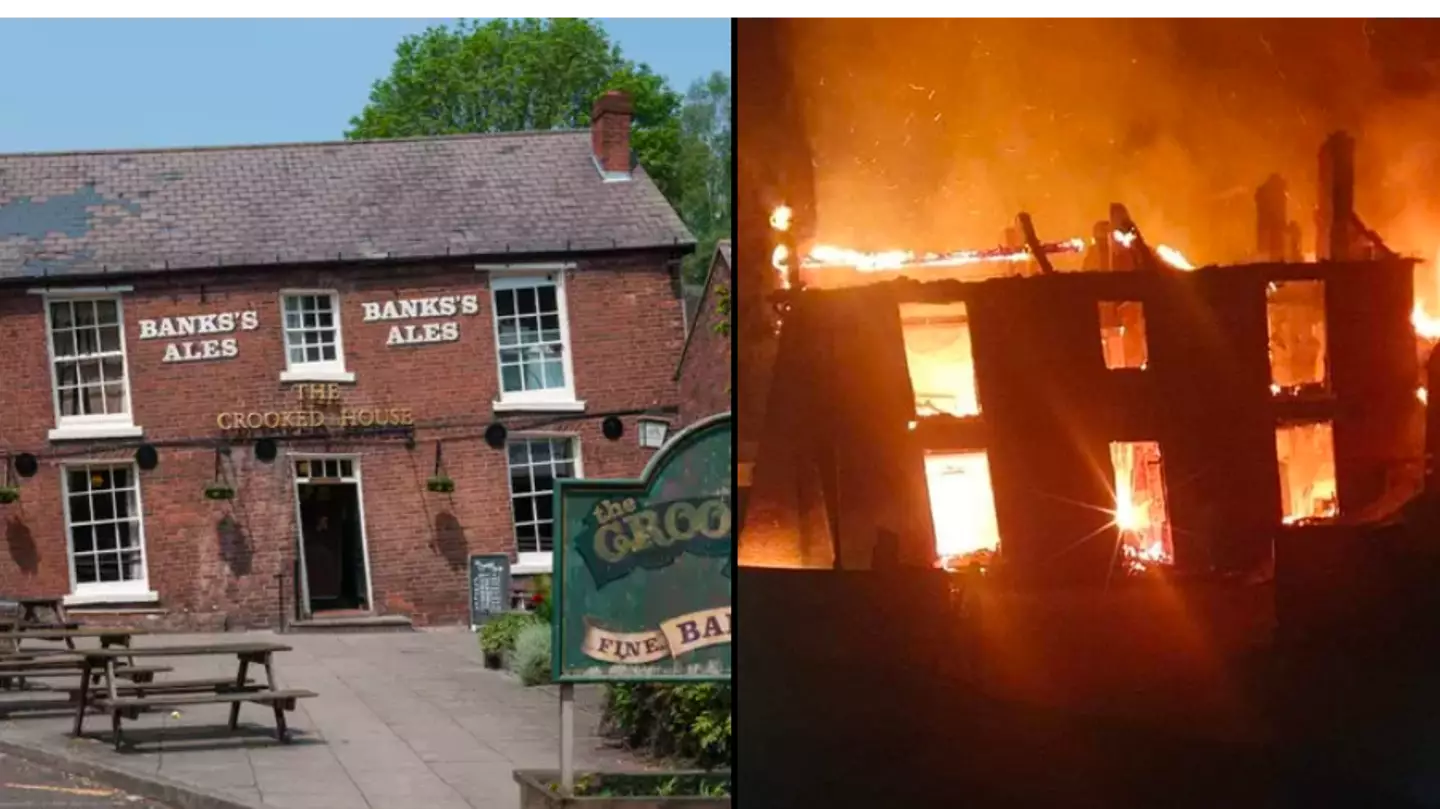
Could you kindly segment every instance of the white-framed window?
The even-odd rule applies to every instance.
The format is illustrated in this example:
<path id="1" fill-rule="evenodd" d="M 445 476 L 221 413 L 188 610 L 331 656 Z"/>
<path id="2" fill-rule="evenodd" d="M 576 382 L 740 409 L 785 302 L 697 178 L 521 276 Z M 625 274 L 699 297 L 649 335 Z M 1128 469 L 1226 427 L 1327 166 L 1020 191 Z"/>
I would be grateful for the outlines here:
<path id="1" fill-rule="evenodd" d="M 117 294 L 74 294 L 54 293 L 45 295 L 47 342 L 50 359 L 56 426 L 50 433 L 51 440 L 139 436 L 142 431 L 134 425 L 128 376 L 122 302 Z"/>
<path id="2" fill-rule="evenodd" d="M 563 270 L 541 273 L 491 273 L 491 282 L 499 375 L 499 397 L 494 409 L 583 410 L 583 403 L 576 401 Z"/>
<path id="3" fill-rule="evenodd" d="M 282 382 L 315 381 L 353 382 L 354 374 L 345 369 L 340 312 L 340 301 L 338 293 L 332 290 L 282 290 L 281 292 L 282 325 L 286 358 L 286 369 L 281 375 Z"/>
<path id="4" fill-rule="evenodd" d="M 117 601 L 154 600 L 154 594 L 149 591 L 144 544 L 143 515 L 137 469 L 133 463 L 84 462 L 64 465 L 62 471 L 71 584 L 71 601 Z"/>
<path id="5" fill-rule="evenodd" d="M 507 446 L 511 500 L 518 558 L 514 573 L 550 572 L 556 531 L 553 512 L 555 480 L 562 478 L 578 478 L 582 475 L 578 437 L 566 436 L 519 435 L 510 437 Z"/>

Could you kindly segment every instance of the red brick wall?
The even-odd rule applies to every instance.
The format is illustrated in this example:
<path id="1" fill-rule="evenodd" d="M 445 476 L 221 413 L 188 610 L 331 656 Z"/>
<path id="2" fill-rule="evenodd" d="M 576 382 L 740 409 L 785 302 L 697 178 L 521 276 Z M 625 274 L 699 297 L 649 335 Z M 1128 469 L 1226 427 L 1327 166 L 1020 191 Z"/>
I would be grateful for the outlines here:
<path id="1" fill-rule="evenodd" d="M 556 414 L 491 412 L 498 393 L 489 275 L 466 266 L 364 268 L 278 273 L 237 270 L 136 281 L 123 300 L 132 411 L 146 441 L 160 445 L 160 466 L 140 476 L 149 583 L 159 594 L 166 624 L 196 627 L 271 624 L 278 618 L 276 573 L 286 572 L 286 605 L 296 544 L 296 509 L 288 452 L 358 455 L 375 611 L 411 615 L 419 624 L 465 620 L 467 596 L 466 558 L 471 553 L 514 551 L 505 451 L 488 448 L 480 434 L 491 421 L 504 420 L 513 433 Z M 58 452 L 85 458 L 132 458 L 134 449 L 117 441 L 48 443 L 54 419 L 42 297 L 14 289 L 0 294 L 0 450 L 39 454 L 40 472 L 21 483 L 22 501 L 0 507 L 6 546 L 0 550 L 0 595 L 65 593 L 70 591 Z M 162 442 L 219 438 L 217 412 L 289 409 L 296 386 L 278 381 L 285 366 L 279 297 L 280 288 L 338 289 L 345 363 L 357 381 L 339 386 L 346 405 L 411 408 L 416 421 L 416 447 L 408 450 L 402 438 L 284 443 L 274 464 L 258 463 L 248 443 L 235 444 L 224 464 L 237 491 L 234 502 L 207 502 L 202 491 L 214 476 L 215 450 L 205 447 L 166 447 Z M 566 273 L 565 286 L 576 393 L 589 413 L 675 405 L 674 365 L 683 340 L 681 305 L 661 257 L 634 256 L 582 263 Z M 166 339 L 139 340 L 141 319 L 257 309 L 259 329 L 234 332 L 240 353 L 233 359 L 163 364 Z M 472 293 L 481 301 L 478 315 L 453 317 L 461 329 L 458 342 L 386 347 L 391 322 L 364 323 L 361 302 Z M 638 447 L 636 420 L 632 415 L 619 442 L 602 438 L 598 418 L 557 424 L 543 430 L 579 436 L 585 477 L 637 476 L 652 451 Z M 444 470 L 456 481 L 453 494 L 429 493 L 424 485 L 434 469 L 435 440 L 444 437 Z"/>
<path id="2" fill-rule="evenodd" d="M 725 319 L 717 311 L 717 288 L 731 289 L 731 271 L 728 262 L 719 260 L 696 312 L 696 321 L 678 371 L 682 425 L 688 425 L 703 417 L 732 410 L 732 382 L 731 335 L 716 333 L 715 325 Z"/>

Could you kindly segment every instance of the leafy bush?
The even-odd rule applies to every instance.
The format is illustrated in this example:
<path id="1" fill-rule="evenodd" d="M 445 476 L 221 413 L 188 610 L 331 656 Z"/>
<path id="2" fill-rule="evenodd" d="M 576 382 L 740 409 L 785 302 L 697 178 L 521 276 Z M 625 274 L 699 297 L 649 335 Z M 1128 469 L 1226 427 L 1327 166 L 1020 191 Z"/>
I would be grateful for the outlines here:
<path id="1" fill-rule="evenodd" d="M 550 623 L 553 615 L 552 588 L 552 580 L 550 575 L 539 575 L 535 581 L 535 588 L 529 599 L 530 607 L 534 616 L 545 623 Z"/>
<path id="2" fill-rule="evenodd" d="M 521 628 L 516 638 L 514 649 L 509 661 L 510 670 L 527 686 L 543 684 L 550 681 L 551 673 L 551 654 L 552 630 L 548 624 L 533 620 L 530 624 Z"/>
<path id="3" fill-rule="evenodd" d="M 517 637 L 521 630 L 536 623 L 536 618 L 532 614 L 523 612 L 508 612 L 493 618 L 482 625 L 479 634 L 482 651 L 487 654 L 501 654 L 514 650 Z"/>
<path id="4" fill-rule="evenodd" d="M 608 686 L 602 729 L 607 735 L 620 740 L 628 747 L 641 750 L 656 758 L 680 758 L 706 769 L 730 765 L 732 724 L 730 684 L 724 683 L 680 684 L 625 683 Z"/>

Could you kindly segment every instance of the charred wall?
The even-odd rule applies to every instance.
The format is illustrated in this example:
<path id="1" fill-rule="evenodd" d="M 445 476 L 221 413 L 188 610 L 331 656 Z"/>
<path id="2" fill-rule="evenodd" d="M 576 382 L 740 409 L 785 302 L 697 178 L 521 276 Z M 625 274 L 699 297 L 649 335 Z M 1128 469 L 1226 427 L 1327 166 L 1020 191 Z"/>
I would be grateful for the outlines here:
<path id="1" fill-rule="evenodd" d="M 777 492 L 797 488 L 783 457 L 808 457 L 810 482 L 838 479 L 840 547 L 853 548 L 843 567 L 866 566 L 876 525 L 908 532 L 903 542 L 917 561 L 930 532 L 922 459 L 924 451 L 960 432 L 987 448 L 1003 555 L 1015 570 L 1049 579 L 1094 580 L 1106 576 L 1114 549 L 1111 441 L 1156 441 L 1161 445 L 1177 567 L 1189 570 L 1246 570 L 1266 561 L 1282 514 L 1275 431 L 1279 422 L 1304 418 L 1332 421 L 1341 517 L 1365 513 L 1399 488 L 1413 487 L 1407 464 L 1420 455 L 1413 436 L 1422 409 L 1414 394 L 1418 371 L 1409 316 L 1413 292 L 1409 261 L 1226 266 L 1185 273 L 1079 273 L 967 283 L 897 281 L 853 289 L 803 292 L 784 330 L 757 467 L 753 511 L 770 515 L 768 542 L 784 544 L 791 531 L 777 527 Z M 981 417 L 965 423 L 905 425 L 915 418 L 896 304 L 964 300 L 969 317 Z M 1325 282 L 1329 385 L 1326 391 L 1283 397 L 1272 395 L 1266 301 L 1272 280 L 1313 279 Z M 1144 369 L 1107 370 L 1100 342 L 1100 301 L 1142 302 L 1150 357 Z"/>

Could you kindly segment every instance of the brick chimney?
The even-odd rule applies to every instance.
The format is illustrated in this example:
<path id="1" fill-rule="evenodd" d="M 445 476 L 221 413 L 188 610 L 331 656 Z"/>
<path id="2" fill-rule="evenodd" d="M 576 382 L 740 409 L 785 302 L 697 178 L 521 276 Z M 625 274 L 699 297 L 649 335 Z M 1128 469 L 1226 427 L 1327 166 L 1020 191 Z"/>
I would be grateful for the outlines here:
<path id="1" fill-rule="evenodd" d="M 633 109 L 633 102 L 627 93 L 612 89 L 600 96 L 594 105 L 591 124 L 592 147 L 597 164 L 607 179 L 628 179 L 631 172 L 630 145 L 630 131 Z"/>

